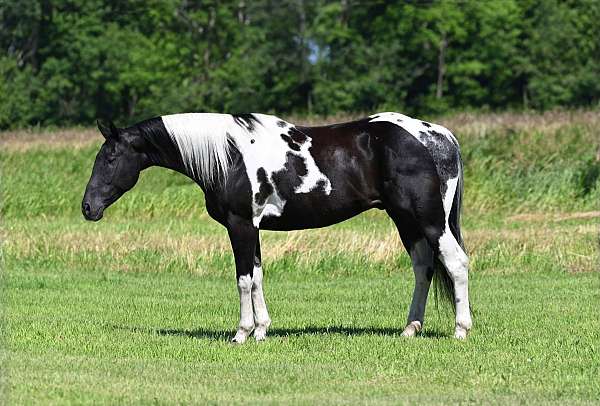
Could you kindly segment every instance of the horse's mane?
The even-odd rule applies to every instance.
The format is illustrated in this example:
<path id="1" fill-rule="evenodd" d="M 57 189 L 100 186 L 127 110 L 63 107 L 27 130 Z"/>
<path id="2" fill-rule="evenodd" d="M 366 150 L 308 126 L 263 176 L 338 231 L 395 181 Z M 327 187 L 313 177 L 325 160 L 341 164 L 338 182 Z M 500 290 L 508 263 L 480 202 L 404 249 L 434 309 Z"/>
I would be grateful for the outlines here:
<path id="1" fill-rule="evenodd" d="M 235 123 L 233 116 L 226 114 L 202 113 L 186 113 L 182 114 L 167 115 L 161 117 L 168 134 L 177 146 L 181 154 L 182 159 L 191 176 L 201 181 L 208 186 L 213 186 L 226 180 L 227 173 L 231 158 L 231 143 L 229 138 L 233 131 L 239 131 L 243 129 Z"/>

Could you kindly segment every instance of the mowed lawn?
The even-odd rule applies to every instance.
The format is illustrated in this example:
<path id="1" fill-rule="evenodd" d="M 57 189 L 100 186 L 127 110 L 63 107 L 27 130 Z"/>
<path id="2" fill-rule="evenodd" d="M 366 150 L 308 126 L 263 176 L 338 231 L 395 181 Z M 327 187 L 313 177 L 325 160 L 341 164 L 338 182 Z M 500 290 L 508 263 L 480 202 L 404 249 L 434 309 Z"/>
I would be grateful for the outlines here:
<path id="1" fill-rule="evenodd" d="M 78 210 L 99 140 L 78 136 L 88 130 L 47 134 L 4 134 L 2 147 L 3 245 L 2 299 L 2 391 L 8 404 L 253 403 L 429 403 L 591 403 L 600 401 L 600 274 L 598 270 L 598 164 L 595 159 L 597 114 L 580 113 L 584 116 L 544 116 L 455 118 L 453 128 L 463 143 L 467 180 L 464 232 L 472 263 L 470 285 L 475 327 L 466 342 L 454 341 L 452 312 L 431 296 L 423 335 L 410 340 L 401 337 L 412 292 L 412 270 L 393 226 L 381 211 L 371 211 L 335 227 L 289 233 L 262 232 L 266 297 L 273 322 L 267 341 L 236 346 L 229 343 L 238 321 L 238 295 L 226 231 L 205 214 L 201 192 L 182 176 L 159 169 L 146 170 L 136 188 L 108 210 L 100 223 L 85 223 Z"/>

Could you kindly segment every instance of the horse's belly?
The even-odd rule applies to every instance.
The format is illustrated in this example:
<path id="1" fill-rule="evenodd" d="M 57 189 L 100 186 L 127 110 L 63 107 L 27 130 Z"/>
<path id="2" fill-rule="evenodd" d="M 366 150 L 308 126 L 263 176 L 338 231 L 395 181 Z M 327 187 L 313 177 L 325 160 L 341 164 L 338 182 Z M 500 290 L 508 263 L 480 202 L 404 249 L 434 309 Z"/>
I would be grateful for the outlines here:
<path id="1" fill-rule="evenodd" d="M 371 208 L 383 208 L 380 200 L 374 199 L 347 201 L 342 201 L 334 198 L 324 199 L 312 199 L 308 196 L 305 198 L 295 199 L 287 202 L 282 212 L 278 215 L 266 215 L 262 217 L 260 224 L 260 229 L 278 231 L 285 231 L 324 227 L 338 223 L 353 217 Z"/>

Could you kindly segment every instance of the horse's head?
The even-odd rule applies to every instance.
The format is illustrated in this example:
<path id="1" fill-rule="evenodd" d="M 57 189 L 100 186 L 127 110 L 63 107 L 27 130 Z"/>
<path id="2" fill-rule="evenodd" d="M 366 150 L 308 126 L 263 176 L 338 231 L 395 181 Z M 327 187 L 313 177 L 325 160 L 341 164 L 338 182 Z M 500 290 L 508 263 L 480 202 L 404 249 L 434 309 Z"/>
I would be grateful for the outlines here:
<path id="1" fill-rule="evenodd" d="M 147 156 L 142 150 L 145 141 L 136 128 L 118 129 L 111 123 L 107 126 L 98 121 L 98 127 L 105 140 L 96 157 L 91 176 L 86 188 L 82 203 L 82 212 L 86 220 L 97 221 L 102 218 L 104 210 L 118 199 L 135 185 L 138 179 L 140 171 L 146 166 Z"/>

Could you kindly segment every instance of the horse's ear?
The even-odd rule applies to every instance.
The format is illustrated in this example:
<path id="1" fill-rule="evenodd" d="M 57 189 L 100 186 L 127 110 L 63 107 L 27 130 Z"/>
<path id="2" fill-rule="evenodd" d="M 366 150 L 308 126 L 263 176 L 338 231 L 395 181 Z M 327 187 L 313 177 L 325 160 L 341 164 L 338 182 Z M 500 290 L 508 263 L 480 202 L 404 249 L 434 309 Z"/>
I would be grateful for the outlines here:
<path id="1" fill-rule="evenodd" d="M 97 120 L 97 124 L 98 128 L 104 137 L 106 139 L 117 138 L 118 134 L 118 130 L 111 120 L 108 125 L 104 124 L 101 120 Z"/>

